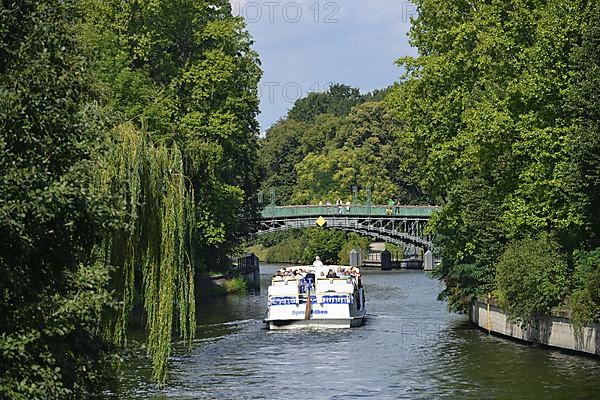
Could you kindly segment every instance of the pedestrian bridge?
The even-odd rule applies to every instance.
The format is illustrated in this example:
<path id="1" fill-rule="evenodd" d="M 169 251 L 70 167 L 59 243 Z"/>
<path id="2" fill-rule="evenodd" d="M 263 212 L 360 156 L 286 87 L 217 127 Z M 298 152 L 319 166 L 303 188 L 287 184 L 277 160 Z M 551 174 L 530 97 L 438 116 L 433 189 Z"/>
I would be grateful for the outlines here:
<path id="1" fill-rule="evenodd" d="M 353 232 L 379 239 L 402 246 L 412 245 L 426 249 L 433 249 L 433 236 L 425 230 L 430 217 L 440 207 L 432 206 L 374 206 L 344 205 L 318 206 L 305 205 L 301 206 L 268 206 L 262 211 L 260 228 L 257 233 L 258 235 L 281 231 L 319 226 Z"/>

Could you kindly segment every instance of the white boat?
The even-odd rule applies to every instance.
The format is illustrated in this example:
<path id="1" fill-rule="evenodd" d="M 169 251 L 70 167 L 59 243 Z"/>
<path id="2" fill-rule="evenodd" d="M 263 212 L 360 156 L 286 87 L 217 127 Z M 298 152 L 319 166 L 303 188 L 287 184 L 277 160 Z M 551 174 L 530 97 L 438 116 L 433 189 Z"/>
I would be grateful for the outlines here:
<path id="1" fill-rule="evenodd" d="M 265 321 L 268 328 L 273 330 L 284 329 L 294 329 L 310 327 L 329 328 L 348 328 L 363 325 L 366 314 L 365 294 L 362 286 L 359 269 L 343 266 L 297 266 L 284 269 L 274 276 L 268 290 L 268 309 Z M 337 277 L 326 277 L 330 269 L 337 273 Z"/>

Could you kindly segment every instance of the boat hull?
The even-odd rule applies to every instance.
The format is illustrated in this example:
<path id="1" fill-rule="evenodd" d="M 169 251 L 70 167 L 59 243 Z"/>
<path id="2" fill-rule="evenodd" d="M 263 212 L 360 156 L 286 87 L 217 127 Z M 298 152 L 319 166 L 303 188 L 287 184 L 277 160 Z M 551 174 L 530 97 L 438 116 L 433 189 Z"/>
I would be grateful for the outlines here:
<path id="1" fill-rule="evenodd" d="M 328 319 L 292 320 L 265 320 L 268 330 L 287 330 L 310 329 L 347 329 L 360 326 L 364 324 L 365 316 L 350 318 Z"/>

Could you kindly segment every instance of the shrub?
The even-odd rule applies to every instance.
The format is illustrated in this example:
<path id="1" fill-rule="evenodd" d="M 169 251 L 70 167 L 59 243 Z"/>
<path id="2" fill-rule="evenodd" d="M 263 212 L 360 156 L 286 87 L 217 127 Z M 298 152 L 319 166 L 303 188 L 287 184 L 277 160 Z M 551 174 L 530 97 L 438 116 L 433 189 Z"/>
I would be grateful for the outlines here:
<path id="1" fill-rule="evenodd" d="M 545 233 L 535 239 L 526 239 L 509 243 L 496 266 L 496 292 L 500 305 L 511 314 L 511 319 L 525 323 L 530 323 L 537 314 L 545 314 L 561 303 L 568 291 L 568 268 L 566 258 L 559 245 Z"/>
<path id="2" fill-rule="evenodd" d="M 225 281 L 223 285 L 227 293 L 230 294 L 237 293 L 242 294 L 247 292 L 247 282 L 244 278 L 238 277 L 234 277 L 236 278 L 230 279 Z"/>
<path id="3" fill-rule="evenodd" d="M 572 311 L 572 315 L 575 326 L 580 327 L 587 325 L 600 320 L 600 247 L 590 252 L 584 252 L 578 251 L 574 253 L 575 262 L 574 283 L 575 287 L 573 293 L 570 297 L 568 304 Z"/>

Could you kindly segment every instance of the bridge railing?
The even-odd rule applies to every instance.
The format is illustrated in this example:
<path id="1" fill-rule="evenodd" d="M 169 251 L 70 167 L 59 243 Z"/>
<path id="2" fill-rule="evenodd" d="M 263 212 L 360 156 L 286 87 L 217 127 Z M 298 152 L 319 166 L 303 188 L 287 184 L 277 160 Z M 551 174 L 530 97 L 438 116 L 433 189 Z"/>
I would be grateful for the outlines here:
<path id="1" fill-rule="evenodd" d="M 313 205 L 291 206 L 268 206 L 262 212 L 262 218 L 282 218 L 312 216 L 390 216 L 405 217 L 428 218 L 440 207 L 432 206 L 397 206 L 375 205 L 370 206 L 364 205 L 352 205 L 348 206 L 344 204 L 343 206 L 331 205 Z"/>

